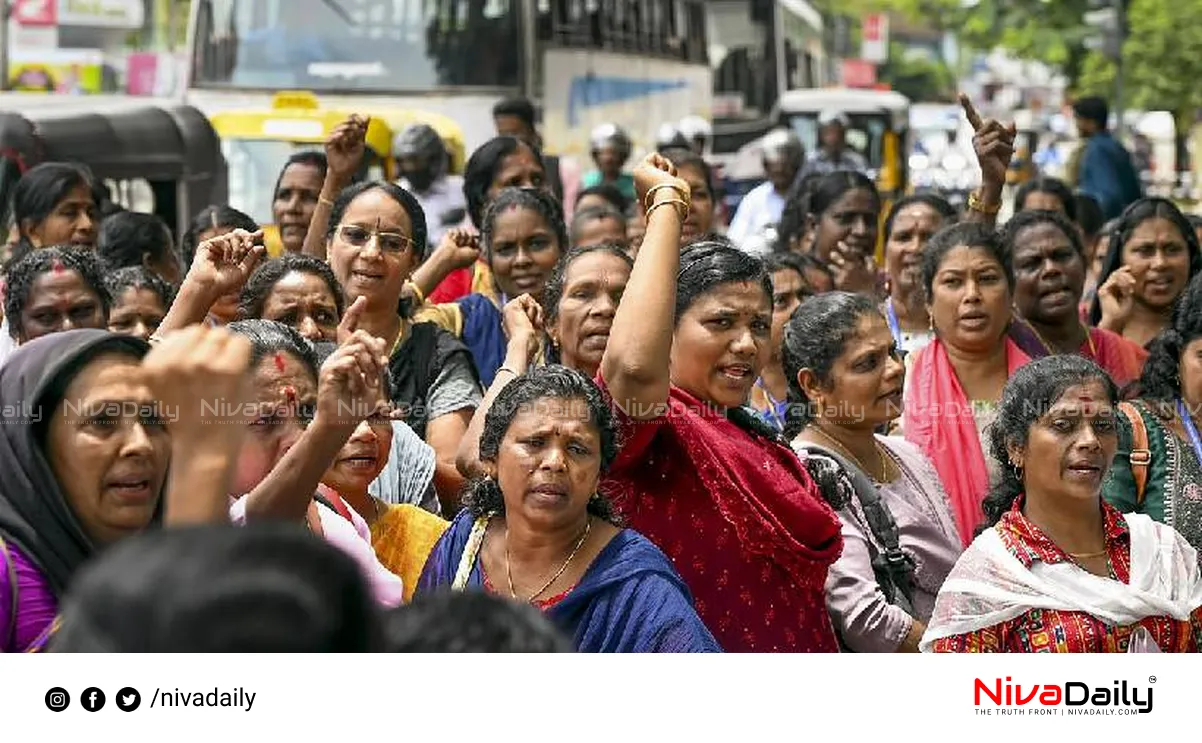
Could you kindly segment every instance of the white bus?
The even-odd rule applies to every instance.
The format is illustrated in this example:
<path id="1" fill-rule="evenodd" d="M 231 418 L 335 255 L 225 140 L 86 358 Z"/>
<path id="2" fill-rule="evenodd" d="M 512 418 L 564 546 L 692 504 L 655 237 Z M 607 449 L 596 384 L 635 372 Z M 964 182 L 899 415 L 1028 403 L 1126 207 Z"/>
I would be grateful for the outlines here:
<path id="1" fill-rule="evenodd" d="M 272 96 L 282 90 L 308 91 L 317 95 L 323 107 L 351 110 L 385 106 L 428 111 L 453 118 L 462 128 L 469 153 L 493 135 L 492 106 L 503 98 L 522 94 L 543 109 L 542 132 L 547 152 L 569 156 L 587 154 L 589 130 L 602 122 L 615 122 L 629 130 L 638 150 L 652 147 L 658 124 L 691 115 L 710 117 L 713 89 L 706 37 L 705 4 L 699 0 L 194 0 L 189 33 L 190 59 L 187 101 L 205 111 L 270 107 Z"/>

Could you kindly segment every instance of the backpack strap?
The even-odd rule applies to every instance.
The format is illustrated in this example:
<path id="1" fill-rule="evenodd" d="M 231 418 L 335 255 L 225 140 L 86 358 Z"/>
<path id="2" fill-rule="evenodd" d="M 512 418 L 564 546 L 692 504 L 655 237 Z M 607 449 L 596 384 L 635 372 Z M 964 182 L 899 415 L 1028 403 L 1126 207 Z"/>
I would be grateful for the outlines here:
<path id="1" fill-rule="evenodd" d="M 1130 453 L 1129 460 L 1136 487 L 1136 506 L 1142 506 L 1146 493 L 1146 489 L 1150 466 L 1152 459 L 1147 428 L 1142 415 L 1136 405 L 1130 402 L 1120 402 L 1118 406 L 1120 410 L 1130 423 L 1132 430 L 1132 448 Z"/>
<path id="2" fill-rule="evenodd" d="M 18 607 L 18 577 L 16 571 L 15 560 L 3 538 L 0 538 L 0 556 L 3 560 L 10 585 L 10 592 L 9 623 L 7 637 L 3 638 L 3 644 L 0 649 L 14 648 L 16 638 Z"/>
<path id="3" fill-rule="evenodd" d="M 888 507 L 881 498 L 877 487 L 860 468 L 839 454 L 811 442 L 799 442 L 800 446 L 810 451 L 833 460 L 850 479 L 857 498 L 863 510 L 869 529 L 875 540 L 883 548 L 883 552 L 878 552 L 874 543 L 869 543 L 874 571 L 878 577 L 887 577 L 892 586 L 881 586 L 889 601 L 913 616 L 914 561 L 900 547 L 897 525 Z"/>

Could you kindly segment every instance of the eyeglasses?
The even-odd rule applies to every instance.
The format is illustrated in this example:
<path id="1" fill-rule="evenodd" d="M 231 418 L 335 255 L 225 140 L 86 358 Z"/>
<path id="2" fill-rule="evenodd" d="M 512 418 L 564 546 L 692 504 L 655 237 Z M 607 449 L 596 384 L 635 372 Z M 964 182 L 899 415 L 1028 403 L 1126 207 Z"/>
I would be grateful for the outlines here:
<path id="1" fill-rule="evenodd" d="M 361 248 L 366 246 L 374 236 L 380 252 L 393 253 L 399 253 L 405 251 L 414 245 L 414 241 L 407 236 L 398 233 L 373 231 L 357 225 L 343 224 L 337 228 L 337 235 L 343 241 L 355 247 Z"/>

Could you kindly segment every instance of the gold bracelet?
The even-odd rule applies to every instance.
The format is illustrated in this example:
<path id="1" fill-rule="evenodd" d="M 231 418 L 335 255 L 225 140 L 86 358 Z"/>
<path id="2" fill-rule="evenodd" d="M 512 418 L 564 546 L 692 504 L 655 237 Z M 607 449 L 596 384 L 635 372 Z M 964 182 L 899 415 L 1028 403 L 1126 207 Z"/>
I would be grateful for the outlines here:
<path id="1" fill-rule="evenodd" d="M 677 213 L 679 218 L 684 221 L 687 217 L 690 207 L 689 203 L 680 199 L 668 199 L 654 203 L 645 211 L 645 220 L 649 222 L 651 214 L 659 207 L 670 204 L 678 206 Z"/>
<path id="2" fill-rule="evenodd" d="M 418 304 L 425 304 L 426 298 L 424 294 L 415 282 L 409 280 L 405 282 L 405 286 L 409 287 L 411 291 L 417 299 Z"/>
<path id="3" fill-rule="evenodd" d="M 995 215 L 999 213 L 1001 208 L 1001 204 L 986 204 L 975 192 L 969 194 L 968 201 L 968 209 L 987 215 Z"/>
<path id="4" fill-rule="evenodd" d="M 682 200 L 688 201 L 690 194 L 688 194 L 678 185 L 674 183 L 661 183 L 650 188 L 644 198 L 643 202 L 645 209 L 650 209 L 652 205 L 652 198 L 657 191 L 665 189 L 671 189 L 675 191 Z"/>

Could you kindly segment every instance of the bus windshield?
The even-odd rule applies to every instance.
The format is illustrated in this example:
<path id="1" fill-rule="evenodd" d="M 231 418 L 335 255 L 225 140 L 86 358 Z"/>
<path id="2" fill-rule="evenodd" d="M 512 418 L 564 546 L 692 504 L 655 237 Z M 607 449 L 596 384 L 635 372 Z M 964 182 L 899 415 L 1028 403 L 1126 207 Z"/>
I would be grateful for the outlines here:
<path id="1" fill-rule="evenodd" d="M 204 88 L 245 89 L 304 89 L 319 92 L 382 92 L 429 91 L 452 87 L 506 88 L 520 85 L 519 0 L 196 0 L 192 84 Z"/>
<path id="2" fill-rule="evenodd" d="M 272 208 L 276 183 L 286 162 L 291 155 L 304 150 L 321 150 L 319 145 L 268 140 L 222 139 L 222 147 L 228 168 L 228 204 L 251 217 L 260 224 L 272 224 L 274 220 Z M 376 157 L 368 156 L 362 176 L 365 180 L 381 180 L 385 178 L 385 173 Z"/>

